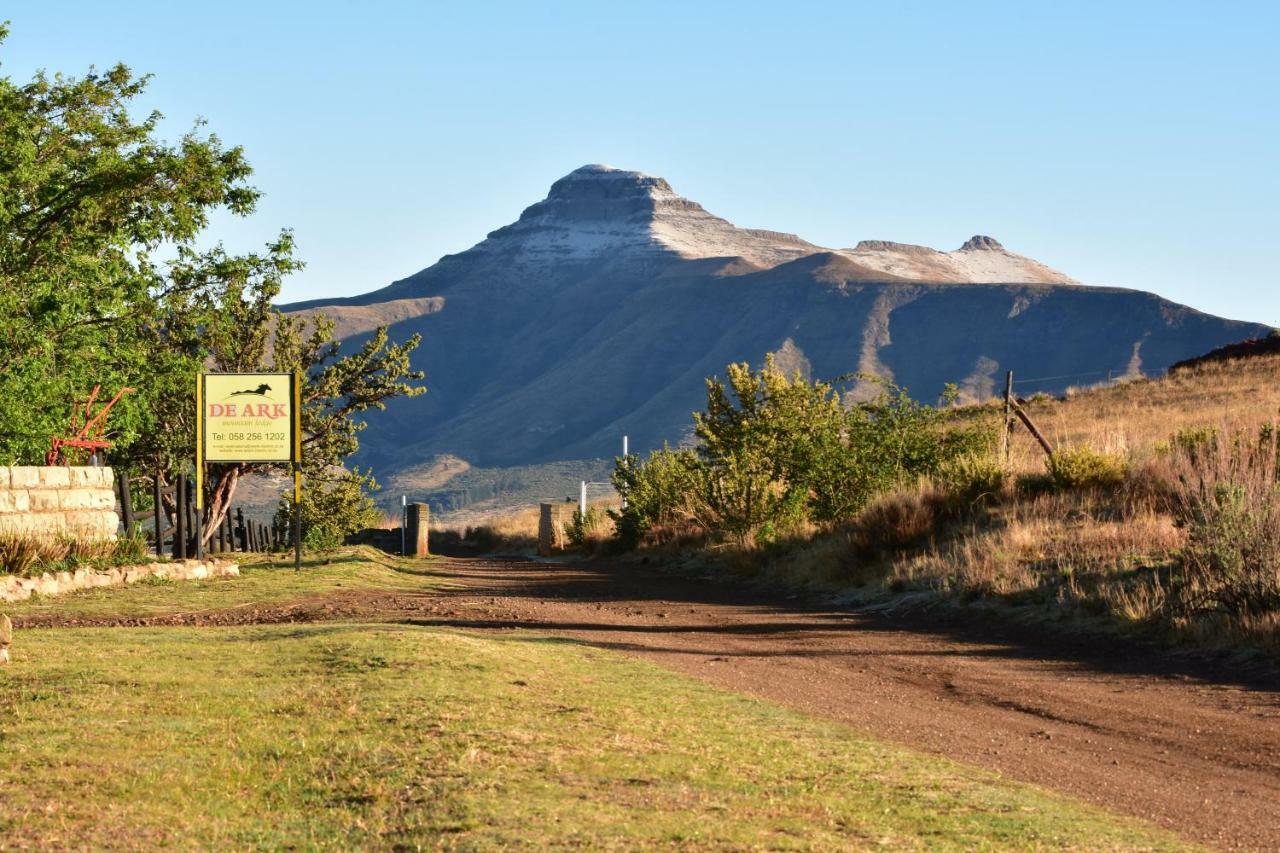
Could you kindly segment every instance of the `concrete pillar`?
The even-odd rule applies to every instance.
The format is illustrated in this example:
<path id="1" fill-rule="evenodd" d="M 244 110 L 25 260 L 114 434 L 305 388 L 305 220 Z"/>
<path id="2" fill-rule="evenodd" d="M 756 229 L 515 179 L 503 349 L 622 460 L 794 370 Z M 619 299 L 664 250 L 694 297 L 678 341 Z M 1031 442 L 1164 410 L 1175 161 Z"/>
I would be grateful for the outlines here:
<path id="1" fill-rule="evenodd" d="M 413 503 L 407 505 L 406 520 L 406 544 L 408 555 L 422 557 L 429 555 L 428 539 L 429 533 L 429 505 L 424 503 Z"/>
<path id="2" fill-rule="evenodd" d="M 540 510 L 538 552 L 539 556 L 549 556 L 564 547 L 563 512 L 564 504 L 556 503 L 540 503 Z"/>

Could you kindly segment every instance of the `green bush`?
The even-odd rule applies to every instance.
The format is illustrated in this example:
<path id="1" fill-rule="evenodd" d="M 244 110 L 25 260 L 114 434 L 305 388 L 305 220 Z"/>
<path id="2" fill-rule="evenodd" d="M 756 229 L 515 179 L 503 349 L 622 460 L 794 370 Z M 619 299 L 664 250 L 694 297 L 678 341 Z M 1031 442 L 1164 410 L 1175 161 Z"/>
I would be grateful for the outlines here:
<path id="1" fill-rule="evenodd" d="M 615 488 L 625 501 L 625 507 L 611 513 L 621 545 L 633 548 L 652 529 L 687 520 L 690 514 L 689 509 L 702 487 L 702 472 L 698 456 L 689 449 L 674 450 L 664 445 L 663 449 L 652 451 L 645 460 L 633 455 L 617 460 L 611 479 Z"/>
<path id="2" fill-rule="evenodd" d="M 135 522 L 133 529 L 117 539 L 114 545 L 111 558 L 114 563 L 122 565 L 134 564 L 145 561 L 149 553 L 149 547 L 147 538 L 140 526 Z"/>
<path id="3" fill-rule="evenodd" d="M 941 466 L 936 478 L 949 494 L 966 502 L 985 501 L 993 500 L 1003 492 L 1006 479 L 1006 471 L 998 459 L 988 454 L 965 454 L 948 461 Z"/>
<path id="4" fill-rule="evenodd" d="M 589 507 L 585 515 L 579 510 L 575 509 L 571 520 L 565 527 L 566 538 L 572 546 L 580 548 L 590 544 L 593 539 L 602 539 L 608 535 L 606 531 L 608 516 L 600 507 Z"/>
<path id="5" fill-rule="evenodd" d="M 774 541 L 809 523 L 831 527 L 858 514 L 874 496 L 921 475 L 935 475 L 958 459 L 988 453 L 995 441 L 994 421 L 985 414 L 958 425 L 945 408 L 930 406 L 911 399 L 906 390 L 872 377 L 859 377 L 881 389 L 873 399 L 850 404 L 832 384 L 784 374 L 769 357 L 761 370 L 753 371 L 748 364 L 729 365 L 726 380 L 708 379 L 706 410 L 693 415 L 699 443 L 696 451 L 662 449 L 643 462 L 633 458 L 618 461 L 613 482 L 629 504 L 617 517 L 620 539 L 633 546 L 650 528 L 676 520 L 693 521 L 703 532 L 746 541 Z M 955 389 L 949 386 L 941 402 L 954 402 Z"/>
<path id="6" fill-rule="evenodd" d="M 381 520 L 381 514 L 366 491 L 379 489 L 371 474 L 353 470 L 340 469 L 335 471 L 325 471 L 308 478 L 302 492 L 301 510 L 302 540 L 305 547 L 312 550 L 331 550 L 342 545 L 348 535 L 373 526 Z M 293 522 L 293 503 L 291 491 L 283 497 L 276 511 L 276 523 L 289 530 Z"/>
<path id="7" fill-rule="evenodd" d="M 1114 487 L 1124 482 L 1128 467 L 1127 461 L 1123 456 L 1098 451 L 1086 446 L 1070 448 L 1059 448 L 1047 461 L 1048 474 L 1056 488 L 1069 490 Z"/>

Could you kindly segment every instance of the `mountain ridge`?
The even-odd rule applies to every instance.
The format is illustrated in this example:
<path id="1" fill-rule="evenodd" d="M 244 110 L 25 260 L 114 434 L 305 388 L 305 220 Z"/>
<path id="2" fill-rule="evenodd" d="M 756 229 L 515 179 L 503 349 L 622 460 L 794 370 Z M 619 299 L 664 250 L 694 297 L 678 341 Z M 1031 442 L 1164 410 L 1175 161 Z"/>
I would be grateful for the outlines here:
<path id="1" fill-rule="evenodd" d="M 704 396 L 703 379 L 737 360 L 760 364 L 766 353 L 781 352 L 822 379 L 860 370 L 879 374 L 909 388 L 920 399 L 933 399 L 947 381 L 960 384 L 967 400 L 991 395 L 1007 368 L 1027 377 L 1150 373 L 1223 344 L 1264 333 L 1269 327 L 1217 318 L 1140 291 L 1081 284 L 1065 274 L 1006 249 L 993 236 L 975 235 L 951 252 L 883 240 L 866 240 L 844 249 L 824 248 L 787 232 L 740 228 L 682 197 L 663 178 L 594 164 L 575 170 L 552 184 L 547 196 L 473 246 L 377 290 L 345 298 L 282 305 L 282 310 L 352 316 L 342 328 L 351 330 L 375 317 L 392 317 L 396 337 L 420 331 L 425 338 L 414 364 L 428 371 L 428 395 L 396 402 L 363 433 L 360 463 L 403 469 L 445 453 L 488 468 L 613 455 L 624 432 L 638 451 L 680 439 Z M 1050 381 L 1035 390 L 1060 391 L 1065 383 Z"/>

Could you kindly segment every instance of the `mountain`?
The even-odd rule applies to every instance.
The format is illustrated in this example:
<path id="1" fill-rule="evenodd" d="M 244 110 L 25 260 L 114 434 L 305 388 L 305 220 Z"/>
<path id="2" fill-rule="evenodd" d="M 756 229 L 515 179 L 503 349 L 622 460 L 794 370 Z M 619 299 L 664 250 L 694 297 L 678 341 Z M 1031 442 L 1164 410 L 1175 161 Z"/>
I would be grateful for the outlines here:
<path id="1" fill-rule="evenodd" d="M 946 382 L 957 382 L 970 400 L 997 394 L 1006 370 L 1014 369 L 1020 394 L 1163 371 L 1168 365 L 1224 344 L 1265 334 L 1269 327 L 1214 317 L 1145 292 L 1084 285 L 1030 258 L 1008 251 L 992 237 L 974 236 L 953 252 L 874 239 L 837 249 L 819 247 L 792 234 L 738 227 L 679 195 L 660 177 L 592 164 L 555 181 L 547 197 L 467 251 L 445 257 L 414 275 L 360 296 L 282 306 L 285 311 L 323 312 L 336 318 L 340 334 L 358 340 L 380 323 L 390 323 L 397 339 L 421 331 L 425 340 L 414 361 L 428 373 L 428 394 L 393 403 L 362 436 L 362 461 L 386 476 L 451 454 L 478 468 L 500 468 L 615 455 L 624 432 L 638 451 L 681 439 L 704 398 L 703 379 L 734 361 L 760 362 L 772 352 L 787 366 L 824 379 L 859 370 L 891 378 L 922 399 L 934 399 Z"/>

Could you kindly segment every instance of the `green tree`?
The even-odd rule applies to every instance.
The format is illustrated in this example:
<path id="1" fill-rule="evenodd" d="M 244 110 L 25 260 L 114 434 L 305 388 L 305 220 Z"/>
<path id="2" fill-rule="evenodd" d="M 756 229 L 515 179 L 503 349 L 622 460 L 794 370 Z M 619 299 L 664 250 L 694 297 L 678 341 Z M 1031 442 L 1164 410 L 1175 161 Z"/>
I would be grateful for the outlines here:
<path id="1" fill-rule="evenodd" d="M 192 244 L 217 209 L 244 216 L 253 210 L 259 193 L 246 183 L 251 170 L 240 147 L 225 147 L 214 135 L 202 135 L 199 124 L 172 146 L 156 139 L 158 112 L 136 122 L 127 106 L 144 91 L 148 78 L 135 76 L 125 65 L 75 78 L 39 73 L 25 85 L 0 77 L 0 319 L 0 396 L 7 401 L 0 416 L 0 463 L 36 463 L 48 448 L 50 436 L 66 432 L 72 403 L 100 383 L 108 396 L 124 384 L 138 388 L 112 411 L 111 425 L 117 441 L 125 446 L 158 426 L 151 414 L 168 390 L 153 377 L 175 366 L 158 362 L 145 341 L 147 327 L 159 323 L 155 313 L 173 285 L 155 255 Z M 186 367 L 198 353 L 186 353 Z M 8 31 L 0 25 L 0 44 Z"/>
<path id="2" fill-rule="evenodd" d="M 303 321 L 282 316 L 272 307 L 284 277 L 300 267 L 288 230 L 259 252 L 236 256 L 219 247 L 199 251 L 195 245 L 216 210 L 242 216 L 253 213 L 260 193 L 247 183 L 252 172 L 241 147 L 227 147 L 198 124 L 174 145 L 157 138 L 158 112 L 136 121 L 128 110 L 150 79 L 120 65 L 79 78 L 40 73 L 25 85 L 0 77 L 0 362 L 0 399 L 0 463 L 37 463 L 52 437 L 66 431 L 73 401 L 100 383 L 108 396 L 123 385 L 135 388 L 111 413 L 112 463 L 164 479 L 191 463 L 195 429 L 194 382 L 200 370 L 297 373 L 303 377 L 304 457 L 309 478 L 322 480 L 356 449 L 364 415 L 396 396 L 422 393 L 408 359 L 419 338 L 395 345 L 382 328 L 354 353 L 341 354 L 327 319 Z M 266 469 L 252 464 L 210 466 L 211 497 L 205 515 L 205 537 L 213 536 L 244 476 Z"/>

